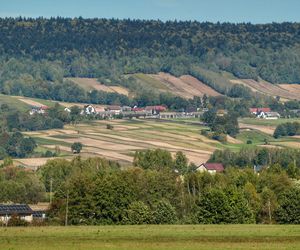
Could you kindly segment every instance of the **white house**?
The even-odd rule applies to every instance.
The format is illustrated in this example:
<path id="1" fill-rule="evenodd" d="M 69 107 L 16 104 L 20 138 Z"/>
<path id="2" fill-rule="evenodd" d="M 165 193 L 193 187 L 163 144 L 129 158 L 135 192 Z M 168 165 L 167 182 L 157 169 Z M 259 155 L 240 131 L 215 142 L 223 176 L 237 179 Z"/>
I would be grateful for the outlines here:
<path id="1" fill-rule="evenodd" d="M 277 112 L 260 112 L 257 116 L 257 118 L 268 119 L 278 119 L 280 118 L 280 114 Z"/>
<path id="2" fill-rule="evenodd" d="M 66 107 L 64 110 L 66 112 L 71 113 L 71 109 Z"/>
<path id="3" fill-rule="evenodd" d="M 96 114 L 96 110 L 94 106 L 92 105 L 85 105 L 83 109 L 82 114 L 91 115 Z"/>
<path id="4" fill-rule="evenodd" d="M 200 165 L 196 170 L 196 171 L 203 172 L 207 172 L 212 174 L 219 173 L 224 171 L 224 168 L 223 164 L 219 163 L 204 163 Z"/>

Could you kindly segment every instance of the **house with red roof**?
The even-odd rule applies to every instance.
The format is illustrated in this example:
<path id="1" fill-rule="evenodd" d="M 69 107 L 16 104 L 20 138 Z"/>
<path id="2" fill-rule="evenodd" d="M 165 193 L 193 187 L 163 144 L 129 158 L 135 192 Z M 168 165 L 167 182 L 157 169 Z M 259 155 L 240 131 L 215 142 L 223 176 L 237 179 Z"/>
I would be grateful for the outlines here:
<path id="1" fill-rule="evenodd" d="M 148 112 L 150 112 L 155 115 L 161 113 L 159 112 L 163 112 L 167 110 L 168 109 L 164 106 L 159 105 L 155 106 L 146 106 L 145 110 Z"/>
<path id="2" fill-rule="evenodd" d="M 267 112 L 271 112 L 271 109 L 269 108 L 250 108 L 249 111 L 251 114 L 256 115 L 260 114 L 262 112 L 266 113 Z"/>
<path id="3" fill-rule="evenodd" d="M 212 174 L 219 173 L 223 172 L 224 171 L 224 167 L 222 163 L 204 163 L 200 165 L 196 170 L 196 171 L 203 172 L 207 172 Z"/>

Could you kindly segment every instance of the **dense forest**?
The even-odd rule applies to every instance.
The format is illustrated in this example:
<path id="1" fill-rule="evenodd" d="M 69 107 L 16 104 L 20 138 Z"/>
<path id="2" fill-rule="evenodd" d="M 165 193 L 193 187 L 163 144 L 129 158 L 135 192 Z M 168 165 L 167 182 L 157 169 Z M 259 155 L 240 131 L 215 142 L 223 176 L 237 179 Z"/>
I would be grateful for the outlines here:
<path id="1" fill-rule="evenodd" d="M 260 25 L 253 25 L 248 23 L 236 24 L 225 23 L 171 22 L 132 20 L 67 18 L 34 18 L 0 18 L 0 91 L 7 94 L 17 94 L 70 101 L 85 101 L 91 98 L 80 88 L 65 82 L 63 78 L 68 76 L 91 77 L 96 77 L 106 84 L 114 83 L 134 88 L 138 85 L 122 75 L 139 72 L 147 73 L 168 72 L 175 75 L 190 74 L 202 80 L 222 93 L 230 91 L 224 82 L 220 82 L 216 73 L 223 71 L 227 71 L 240 78 L 264 79 L 274 83 L 282 82 L 289 83 L 300 83 L 300 77 L 300 41 L 300 23 L 276 23 Z M 123 95 L 105 96 L 102 92 L 99 98 L 104 103 L 110 103 L 118 99 L 125 103 L 129 101 Z"/>

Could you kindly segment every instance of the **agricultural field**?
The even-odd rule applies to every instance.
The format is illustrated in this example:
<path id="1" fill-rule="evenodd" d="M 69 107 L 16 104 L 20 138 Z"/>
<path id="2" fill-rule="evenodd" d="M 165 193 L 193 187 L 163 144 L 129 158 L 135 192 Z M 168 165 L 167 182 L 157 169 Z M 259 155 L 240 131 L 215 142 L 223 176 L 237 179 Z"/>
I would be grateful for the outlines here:
<path id="1" fill-rule="evenodd" d="M 58 250 L 79 249 L 110 249 L 114 250 L 129 249 L 141 249 L 145 250 L 166 249 L 178 250 L 185 249 L 193 250 L 204 249 L 300 249 L 300 227 L 295 225 L 190 225 L 144 225 L 140 226 L 106 226 L 64 227 L 40 227 L 18 228 L 0 228 L 0 249 L 9 249 L 13 250 L 18 249 L 30 250 L 35 249 L 45 250 L 52 249 Z"/>
<path id="2" fill-rule="evenodd" d="M 167 150 L 174 154 L 178 151 L 182 151 L 192 163 L 199 164 L 207 161 L 212 153 L 217 149 L 229 149 L 234 151 L 238 151 L 243 147 L 253 147 L 257 146 L 268 147 L 284 147 L 299 148 L 300 144 L 300 137 L 283 137 L 279 139 L 272 138 L 272 133 L 268 133 L 269 126 L 247 124 L 241 130 L 236 138 L 228 137 L 224 144 L 201 135 L 201 130 L 206 128 L 197 121 L 169 120 L 131 119 L 133 120 L 110 120 L 92 121 L 75 125 L 66 125 L 64 129 L 57 129 L 44 131 L 26 132 L 24 134 L 31 136 L 37 141 L 39 151 L 54 150 L 58 145 L 61 153 L 59 157 L 70 159 L 74 156 L 71 151 L 70 147 L 75 142 L 81 142 L 83 145 L 83 151 L 79 154 L 83 157 L 102 157 L 120 162 L 124 166 L 130 166 L 133 160 L 134 154 L 137 150 L 142 150 L 159 148 Z M 35 168 L 45 163 L 48 158 L 28 159 L 16 159 L 14 163 Z M 107 129 L 108 124 L 113 126 L 113 129 Z M 242 121 L 247 122 L 247 120 Z"/>
<path id="3" fill-rule="evenodd" d="M 250 88 L 252 91 L 257 92 L 271 96 L 275 97 L 278 96 L 283 98 L 284 99 L 294 100 L 295 99 L 300 100 L 300 85 L 298 84 L 273 84 L 264 80 L 256 81 L 252 79 L 232 79 L 231 82 L 237 84 L 242 84 Z"/>
<path id="4" fill-rule="evenodd" d="M 176 77 L 170 74 L 164 73 L 160 73 L 158 74 L 134 74 L 133 77 L 141 84 L 152 88 L 157 90 L 161 92 L 169 92 L 175 95 L 180 96 L 184 98 L 193 98 L 193 96 L 202 96 L 205 94 L 209 96 L 216 96 L 221 95 L 210 87 L 197 79 L 189 75 L 185 75 L 180 77 Z"/>
<path id="5" fill-rule="evenodd" d="M 119 86 L 107 86 L 102 84 L 95 78 L 66 78 L 66 79 L 71 81 L 78 85 L 87 91 L 94 90 L 103 91 L 108 92 L 121 94 L 126 95 L 128 96 L 129 92 L 126 88 Z"/>
<path id="6" fill-rule="evenodd" d="M 174 154 L 178 151 L 184 152 L 190 161 L 196 164 L 200 164 L 207 161 L 212 153 L 217 148 L 222 147 L 221 143 L 209 139 L 199 134 L 200 130 L 204 128 L 199 124 L 189 124 L 150 120 L 113 120 L 105 121 L 94 121 L 74 126 L 68 125 L 63 129 L 29 132 L 24 133 L 35 139 L 40 148 L 53 149 L 58 146 L 65 157 L 72 157 L 70 146 L 75 142 L 81 142 L 84 146 L 81 155 L 84 157 L 97 156 L 119 161 L 125 165 L 130 165 L 133 160 L 134 153 L 138 150 L 152 149 L 159 148 L 167 150 Z M 30 160 L 36 165 L 35 159 L 19 159 L 18 162 L 24 162 L 24 166 L 32 166 Z M 114 129 L 107 129 L 108 124 L 112 125 Z"/>

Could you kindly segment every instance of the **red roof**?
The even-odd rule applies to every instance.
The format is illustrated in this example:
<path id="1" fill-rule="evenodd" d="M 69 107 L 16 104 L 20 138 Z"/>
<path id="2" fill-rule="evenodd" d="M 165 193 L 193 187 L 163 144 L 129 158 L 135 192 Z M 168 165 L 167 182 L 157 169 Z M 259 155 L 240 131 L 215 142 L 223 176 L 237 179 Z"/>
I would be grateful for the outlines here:
<path id="1" fill-rule="evenodd" d="M 271 109 L 269 108 L 250 108 L 250 112 L 253 113 L 267 112 L 271 112 Z"/>
<path id="2" fill-rule="evenodd" d="M 116 105 L 110 105 L 112 106 L 108 106 L 107 108 L 112 111 L 113 110 L 118 110 L 116 111 L 121 110 L 121 107 Z"/>
<path id="3" fill-rule="evenodd" d="M 132 109 L 132 111 L 137 112 L 141 112 L 145 110 L 144 108 L 140 108 L 136 107 Z"/>
<path id="4" fill-rule="evenodd" d="M 205 163 L 204 166 L 207 170 L 215 170 L 217 172 L 223 172 L 224 170 L 223 164 L 219 163 Z"/>
<path id="5" fill-rule="evenodd" d="M 149 110 L 164 111 L 166 110 L 166 107 L 159 105 L 157 106 L 147 106 L 145 109 L 149 111 Z"/>

